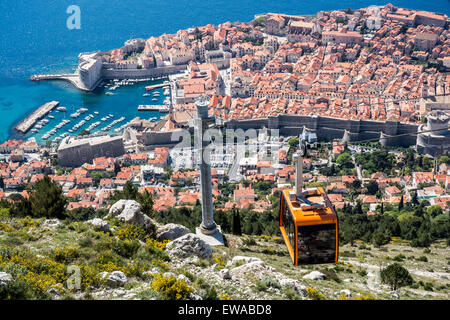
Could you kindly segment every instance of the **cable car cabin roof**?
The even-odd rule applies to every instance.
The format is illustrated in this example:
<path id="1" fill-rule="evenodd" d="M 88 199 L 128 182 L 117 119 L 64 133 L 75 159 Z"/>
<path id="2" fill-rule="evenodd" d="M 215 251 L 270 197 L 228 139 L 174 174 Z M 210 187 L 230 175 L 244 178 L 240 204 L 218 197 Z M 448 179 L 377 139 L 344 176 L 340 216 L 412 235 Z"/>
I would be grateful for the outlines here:
<path id="1" fill-rule="evenodd" d="M 283 195 L 289 208 L 293 215 L 294 219 L 296 225 L 311 225 L 324 224 L 337 223 L 337 216 L 323 188 L 317 188 L 307 189 L 305 193 L 305 198 L 309 201 L 315 204 L 322 204 L 322 206 L 318 208 L 314 206 L 306 204 L 301 201 L 290 201 L 290 193 L 295 191 L 292 189 L 283 190 Z"/>

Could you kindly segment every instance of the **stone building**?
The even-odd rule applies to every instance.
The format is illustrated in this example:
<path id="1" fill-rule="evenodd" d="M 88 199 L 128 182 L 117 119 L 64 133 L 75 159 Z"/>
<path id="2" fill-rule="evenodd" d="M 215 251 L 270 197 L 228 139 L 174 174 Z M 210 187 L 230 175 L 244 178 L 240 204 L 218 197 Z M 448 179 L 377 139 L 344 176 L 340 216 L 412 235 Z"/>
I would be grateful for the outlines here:
<path id="1" fill-rule="evenodd" d="M 431 51 L 435 46 L 438 41 L 438 35 L 431 33 L 417 33 L 414 38 L 414 46 L 419 49 L 425 51 Z"/>
<path id="2" fill-rule="evenodd" d="M 78 57 L 79 62 L 77 71 L 79 75 L 80 80 L 87 90 L 91 90 L 95 88 L 96 84 L 100 81 L 103 66 L 102 63 L 102 57 L 99 51 L 95 52 L 89 53 L 80 53 Z"/>
<path id="3" fill-rule="evenodd" d="M 64 138 L 58 148 L 58 164 L 64 167 L 77 167 L 82 165 L 85 163 L 91 163 L 94 158 L 105 156 L 106 157 L 117 157 L 122 155 L 125 153 L 123 140 L 122 136 L 96 135 L 92 135 L 90 136 L 71 136 Z"/>

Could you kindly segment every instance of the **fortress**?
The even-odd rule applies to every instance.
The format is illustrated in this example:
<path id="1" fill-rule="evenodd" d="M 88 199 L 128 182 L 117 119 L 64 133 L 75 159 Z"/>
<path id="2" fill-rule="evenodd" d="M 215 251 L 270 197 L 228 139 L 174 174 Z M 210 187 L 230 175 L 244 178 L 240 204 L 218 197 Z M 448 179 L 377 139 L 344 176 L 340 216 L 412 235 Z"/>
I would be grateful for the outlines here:
<path id="1" fill-rule="evenodd" d="M 289 136 L 300 135 L 303 131 L 304 126 L 317 134 L 318 139 L 328 141 L 336 139 L 342 139 L 349 142 L 355 142 L 369 140 L 374 140 L 385 146 L 398 146 L 405 147 L 414 146 L 418 143 L 417 134 L 421 127 L 416 124 L 403 123 L 395 121 L 381 121 L 354 119 L 342 119 L 315 115 L 309 116 L 292 115 L 280 114 L 280 115 L 263 118 L 243 120 L 230 120 L 225 122 L 225 128 L 235 130 L 241 129 L 245 131 L 249 129 L 268 129 L 279 130 L 279 134 L 283 136 Z M 172 136 L 174 132 L 164 132 L 145 130 L 140 137 L 140 141 L 144 146 L 167 145 L 173 145 L 178 143 L 177 139 L 172 140 Z M 418 146 L 420 152 L 432 154 L 429 148 Z M 428 141 L 423 141 L 423 145 L 427 145 Z M 445 150 L 449 150 L 448 144 Z"/>

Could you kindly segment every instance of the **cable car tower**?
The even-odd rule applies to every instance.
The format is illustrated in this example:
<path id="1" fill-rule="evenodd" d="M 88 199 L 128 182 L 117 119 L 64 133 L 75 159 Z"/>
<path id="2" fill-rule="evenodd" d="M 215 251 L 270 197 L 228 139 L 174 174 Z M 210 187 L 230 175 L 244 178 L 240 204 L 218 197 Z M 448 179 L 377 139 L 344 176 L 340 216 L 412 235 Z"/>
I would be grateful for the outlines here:
<path id="1" fill-rule="evenodd" d="M 317 142 L 314 135 L 308 137 L 304 136 L 305 130 L 300 138 L 300 152 L 293 155 L 296 169 L 295 182 L 295 188 L 282 191 L 280 202 L 280 229 L 292 261 L 294 265 L 302 265 L 332 263 L 338 262 L 338 220 L 337 215 L 326 193 L 321 187 L 303 189 L 303 158 L 306 154 L 308 148 L 317 148 Z"/>

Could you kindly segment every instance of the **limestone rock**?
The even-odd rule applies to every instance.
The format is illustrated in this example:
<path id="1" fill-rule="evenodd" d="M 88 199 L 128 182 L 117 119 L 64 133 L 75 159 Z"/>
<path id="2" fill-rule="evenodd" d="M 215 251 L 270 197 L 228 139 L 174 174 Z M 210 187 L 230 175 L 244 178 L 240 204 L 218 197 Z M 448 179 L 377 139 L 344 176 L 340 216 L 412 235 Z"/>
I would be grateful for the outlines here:
<path id="1" fill-rule="evenodd" d="M 55 288 L 51 288 L 47 290 L 47 293 L 55 298 L 57 298 L 61 296 L 61 293 Z"/>
<path id="2" fill-rule="evenodd" d="M 6 286 L 9 282 L 13 281 L 13 278 L 11 274 L 4 272 L 0 272 L 0 287 L 2 286 Z"/>
<path id="3" fill-rule="evenodd" d="M 53 228 L 58 226 L 61 225 L 61 221 L 55 218 L 56 219 L 46 219 L 43 223 L 42 225 L 45 227 L 48 227 Z"/>
<path id="4" fill-rule="evenodd" d="M 259 258 L 255 257 L 237 256 L 234 256 L 232 260 L 227 263 L 228 268 L 229 267 L 240 263 L 247 263 L 257 261 L 263 261 Z"/>
<path id="5" fill-rule="evenodd" d="M 166 250 L 170 256 L 178 258 L 187 258 L 191 256 L 196 256 L 203 259 L 210 259 L 212 256 L 212 250 L 210 246 L 203 240 L 198 236 L 192 233 L 189 233 L 167 244 Z"/>
<path id="6" fill-rule="evenodd" d="M 97 230 L 105 232 L 109 232 L 110 230 L 108 222 L 103 220 L 99 218 L 95 218 L 91 220 L 86 221 L 91 224 L 95 227 L 96 231 Z"/>
<path id="7" fill-rule="evenodd" d="M 340 293 L 344 295 L 348 298 L 352 297 L 352 294 L 350 290 L 348 289 L 342 289 L 344 290 L 340 290 Z"/>
<path id="8" fill-rule="evenodd" d="M 154 225 L 153 221 L 146 215 L 142 211 L 142 207 L 137 201 L 133 200 L 125 200 L 123 199 L 118 201 L 110 208 L 109 213 L 106 217 L 115 217 L 121 221 L 124 222 L 136 225 L 145 229 L 148 230 Z"/>
<path id="9" fill-rule="evenodd" d="M 226 280 L 230 280 L 231 278 L 230 272 L 229 269 L 223 269 L 219 271 L 221 272 L 220 273 L 223 279 Z"/>
<path id="10" fill-rule="evenodd" d="M 324 280 L 326 278 L 325 274 L 322 273 L 318 271 L 313 271 L 308 274 L 304 276 L 303 275 L 303 279 L 318 280 Z"/>
<path id="11" fill-rule="evenodd" d="M 191 293 L 188 298 L 190 300 L 203 300 L 201 296 L 197 294 L 193 293 Z"/>
<path id="12" fill-rule="evenodd" d="M 396 299 L 400 299 L 400 296 L 398 292 L 396 291 L 391 291 L 390 294 Z"/>
<path id="13" fill-rule="evenodd" d="M 121 271 L 112 271 L 107 277 L 106 284 L 112 287 L 119 287 L 124 285 L 128 280 L 125 274 Z"/>
<path id="14" fill-rule="evenodd" d="M 230 270 L 230 275 L 235 276 L 241 277 L 246 275 L 247 274 L 254 274 L 258 273 L 260 274 L 268 272 L 273 272 L 274 268 L 266 266 L 264 262 L 261 260 L 253 261 L 246 263 L 243 265 L 237 267 Z"/>
<path id="15" fill-rule="evenodd" d="M 177 224 L 169 223 L 158 228 L 156 234 L 157 232 L 157 237 L 159 241 L 168 240 L 174 240 L 187 234 L 191 232 L 190 231 L 187 227 Z"/>
<path id="16" fill-rule="evenodd" d="M 180 274 L 175 278 L 178 280 L 184 281 L 185 282 L 189 285 L 191 283 L 190 279 L 186 276 L 182 274 Z"/>

